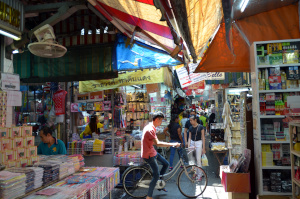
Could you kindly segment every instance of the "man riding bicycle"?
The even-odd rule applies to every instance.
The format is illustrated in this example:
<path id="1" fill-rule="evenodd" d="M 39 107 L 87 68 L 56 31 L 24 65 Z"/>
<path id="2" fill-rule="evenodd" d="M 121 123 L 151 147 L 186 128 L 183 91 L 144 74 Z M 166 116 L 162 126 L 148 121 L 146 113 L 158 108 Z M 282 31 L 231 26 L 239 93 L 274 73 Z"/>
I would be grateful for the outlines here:
<path id="1" fill-rule="evenodd" d="M 155 187 L 160 175 L 164 175 L 169 165 L 168 161 L 164 158 L 158 153 L 155 150 L 153 145 L 155 145 L 159 147 L 179 147 L 181 143 L 170 143 L 159 141 L 156 135 L 156 127 L 160 126 L 164 118 L 164 117 L 163 113 L 159 111 L 153 114 L 153 122 L 150 122 L 148 125 L 144 127 L 141 145 L 141 155 L 144 160 L 149 164 L 153 172 L 153 177 L 151 181 L 146 199 L 152 199 L 153 191 Z M 163 166 L 159 174 L 157 160 L 161 162 Z"/>

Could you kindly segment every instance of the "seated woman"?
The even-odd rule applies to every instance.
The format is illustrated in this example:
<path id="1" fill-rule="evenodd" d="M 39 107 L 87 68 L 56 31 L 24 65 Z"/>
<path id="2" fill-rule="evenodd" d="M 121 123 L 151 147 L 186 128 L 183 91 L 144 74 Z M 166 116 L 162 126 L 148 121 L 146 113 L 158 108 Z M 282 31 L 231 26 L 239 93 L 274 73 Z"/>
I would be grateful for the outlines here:
<path id="1" fill-rule="evenodd" d="M 90 118 L 90 122 L 89 123 L 85 128 L 85 129 L 80 135 L 80 137 L 81 139 L 86 138 L 90 138 L 92 137 L 92 133 L 98 133 L 98 129 L 103 128 L 103 124 L 99 123 L 98 118 L 96 115 L 92 115 Z"/>

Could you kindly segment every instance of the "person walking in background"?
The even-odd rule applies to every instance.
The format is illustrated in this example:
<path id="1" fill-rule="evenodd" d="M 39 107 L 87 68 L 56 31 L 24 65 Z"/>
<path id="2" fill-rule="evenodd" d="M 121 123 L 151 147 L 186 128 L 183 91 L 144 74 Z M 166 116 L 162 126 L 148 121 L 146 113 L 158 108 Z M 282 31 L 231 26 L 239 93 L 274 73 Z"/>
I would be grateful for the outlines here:
<path id="1" fill-rule="evenodd" d="M 190 120 L 188 119 L 185 125 L 184 134 L 184 139 L 185 145 L 187 148 L 188 144 L 189 134 L 188 134 L 190 126 L 191 126 Z M 196 119 L 198 124 L 202 124 L 202 121 L 198 119 L 200 118 L 196 116 L 196 111 L 192 109 L 190 112 L 190 117 L 193 116 L 195 116 Z"/>
<path id="2" fill-rule="evenodd" d="M 202 122 L 202 124 L 206 132 L 207 122 L 207 118 L 206 118 L 204 113 L 206 112 L 202 111 L 200 113 L 200 118 L 199 118 Z"/>
<path id="3" fill-rule="evenodd" d="M 88 125 L 86 126 L 84 131 L 80 134 L 80 138 L 82 139 L 86 137 L 86 138 L 90 138 L 92 137 L 92 133 L 98 133 L 98 129 L 103 128 L 103 124 L 99 123 L 98 117 L 96 115 L 92 115 L 90 118 L 90 121 Z"/>
<path id="4" fill-rule="evenodd" d="M 160 155 L 160 154 L 156 152 L 153 145 L 155 145 L 159 147 L 179 147 L 181 143 L 170 143 L 159 141 L 156 135 L 156 127 L 160 126 L 162 122 L 164 117 L 163 113 L 159 111 L 153 114 L 153 122 L 151 122 L 147 125 L 144 127 L 143 132 L 141 144 L 141 156 L 150 166 L 153 172 L 153 177 L 150 183 L 149 188 L 146 199 L 152 199 L 153 192 L 160 175 L 164 175 L 167 169 L 169 164 L 167 160 Z M 161 162 L 163 166 L 159 174 L 159 170 L 158 166 L 157 161 Z"/>
<path id="5" fill-rule="evenodd" d="M 210 126 L 212 123 L 216 123 L 215 120 L 215 113 L 211 113 L 209 117 L 208 124 L 207 123 L 208 129 L 209 134 L 210 132 Z"/>
<path id="6" fill-rule="evenodd" d="M 188 148 L 194 148 L 196 151 L 196 156 L 197 166 L 201 167 L 202 166 L 201 161 L 201 156 L 206 153 L 205 148 L 205 138 L 204 127 L 200 124 L 197 123 L 197 117 L 193 115 L 190 117 L 190 121 L 191 125 L 189 129 L 189 133 Z M 197 180 L 201 180 L 202 176 L 202 175 L 199 170 L 196 171 L 197 175 Z"/>
<path id="7" fill-rule="evenodd" d="M 183 139 L 181 133 L 181 128 L 178 122 L 179 120 L 179 119 L 178 115 L 172 115 L 171 120 L 168 126 L 164 129 L 164 133 L 168 136 L 170 136 L 170 143 L 183 143 Z M 170 164 L 169 170 L 170 172 L 173 168 L 173 163 L 175 152 L 177 149 L 173 147 L 171 147 L 170 150 L 170 160 L 169 162 Z"/>
<path id="8" fill-rule="evenodd" d="M 182 134 L 183 142 L 183 146 L 185 146 L 184 134 L 185 126 L 186 122 L 189 120 L 188 115 L 189 114 L 185 111 L 183 111 L 182 116 L 183 114 L 183 118 L 180 122 L 182 129 Z"/>

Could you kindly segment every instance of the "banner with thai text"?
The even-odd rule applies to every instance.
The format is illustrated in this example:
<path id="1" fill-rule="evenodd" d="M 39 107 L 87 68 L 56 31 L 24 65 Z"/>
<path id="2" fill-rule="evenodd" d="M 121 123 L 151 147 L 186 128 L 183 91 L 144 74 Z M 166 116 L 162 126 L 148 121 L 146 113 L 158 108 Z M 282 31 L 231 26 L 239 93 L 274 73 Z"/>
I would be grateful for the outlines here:
<path id="1" fill-rule="evenodd" d="M 118 75 L 118 78 L 111 79 L 107 80 L 100 80 L 80 81 L 79 84 L 79 93 L 92 92 L 106 90 L 113 89 L 124 86 L 136 85 L 143 84 L 149 84 L 165 82 L 164 81 L 163 73 L 164 69 L 162 68 L 158 69 L 149 69 L 139 70 L 128 72 L 123 73 Z"/>

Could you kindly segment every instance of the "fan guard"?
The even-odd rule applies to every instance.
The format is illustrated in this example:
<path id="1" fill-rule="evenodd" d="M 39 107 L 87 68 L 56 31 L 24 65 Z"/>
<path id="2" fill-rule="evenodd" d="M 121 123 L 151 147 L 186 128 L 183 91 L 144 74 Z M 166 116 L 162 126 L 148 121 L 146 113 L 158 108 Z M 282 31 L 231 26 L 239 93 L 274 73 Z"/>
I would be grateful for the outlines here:
<path id="1" fill-rule="evenodd" d="M 64 56 L 67 51 L 67 49 L 63 46 L 55 43 L 49 42 L 35 42 L 28 45 L 28 48 L 31 53 L 37 56 L 48 58 L 58 58 Z"/>

